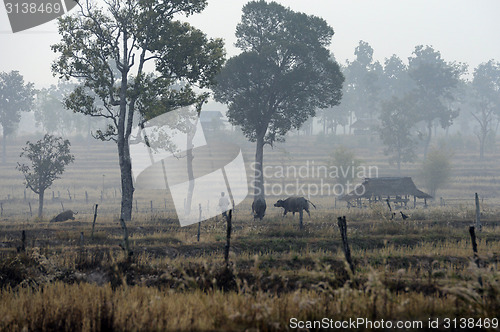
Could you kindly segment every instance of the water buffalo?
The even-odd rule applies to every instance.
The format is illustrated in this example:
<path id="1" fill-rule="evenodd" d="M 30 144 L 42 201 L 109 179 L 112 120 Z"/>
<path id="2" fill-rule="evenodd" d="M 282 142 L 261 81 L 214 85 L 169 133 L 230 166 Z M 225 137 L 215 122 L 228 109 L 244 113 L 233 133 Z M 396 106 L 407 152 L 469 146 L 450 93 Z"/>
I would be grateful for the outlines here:
<path id="1" fill-rule="evenodd" d="M 75 213 L 71 210 L 67 210 L 63 212 L 54 217 L 50 222 L 61 222 L 69 220 L 75 220 L 74 214 L 75 215 L 78 213 Z"/>
<path id="2" fill-rule="evenodd" d="M 259 198 L 255 198 L 252 204 L 252 212 L 254 215 L 254 219 L 259 218 L 261 221 L 265 215 L 266 207 L 267 207 L 266 204 L 265 199 L 262 197 L 257 197 Z"/>
<path id="3" fill-rule="evenodd" d="M 276 207 L 283 207 L 284 209 L 284 216 L 289 212 L 293 212 L 293 215 L 297 212 L 301 213 L 303 209 L 304 210 L 308 213 L 309 217 L 310 216 L 309 207 L 309 203 L 311 203 L 315 209 L 316 207 L 312 202 L 308 200 L 303 197 L 290 197 L 284 200 L 279 200 L 273 205 Z"/>

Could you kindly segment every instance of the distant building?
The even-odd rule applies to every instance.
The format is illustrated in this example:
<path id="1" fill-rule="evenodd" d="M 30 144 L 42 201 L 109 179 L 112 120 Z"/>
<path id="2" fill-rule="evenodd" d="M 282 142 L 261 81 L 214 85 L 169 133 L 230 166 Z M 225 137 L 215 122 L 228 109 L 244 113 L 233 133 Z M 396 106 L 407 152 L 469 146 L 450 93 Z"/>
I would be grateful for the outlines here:
<path id="1" fill-rule="evenodd" d="M 213 131 L 224 128 L 225 126 L 225 121 L 223 120 L 223 116 L 221 112 L 219 111 L 208 111 L 202 110 L 200 114 L 200 120 L 203 130 L 208 131 Z"/>
<path id="2" fill-rule="evenodd" d="M 376 128 L 378 124 L 378 120 L 375 119 L 361 118 L 351 124 L 350 128 L 353 130 L 353 134 L 356 135 L 365 135 L 376 134 Z"/>
<path id="3" fill-rule="evenodd" d="M 341 200 L 348 202 L 348 206 L 362 206 L 362 200 L 364 199 L 370 202 L 383 201 L 388 201 L 401 206 L 407 206 L 411 196 L 413 196 L 413 206 L 416 207 L 416 199 L 424 199 L 424 204 L 427 205 L 427 199 L 432 197 L 432 196 L 418 189 L 410 177 L 382 177 L 378 178 L 365 178 L 362 184 L 357 187 L 350 193 L 342 197 Z"/>

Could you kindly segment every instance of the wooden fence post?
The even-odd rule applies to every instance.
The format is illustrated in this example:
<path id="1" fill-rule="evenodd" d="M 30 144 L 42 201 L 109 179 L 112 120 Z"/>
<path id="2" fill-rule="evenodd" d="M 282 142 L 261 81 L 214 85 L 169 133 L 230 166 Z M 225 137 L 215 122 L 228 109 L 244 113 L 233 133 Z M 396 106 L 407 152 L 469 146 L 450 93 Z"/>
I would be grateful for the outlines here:
<path id="1" fill-rule="evenodd" d="M 343 249 L 346 260 L 353 275 L 354 275 L 355 272 L 353 262 L 352 264 L 351 254 L 348 242 L 347 235 L 347 230 L 346 217 L 344 216 L 342 217 L 338 217 L 338 224 L 340 231 L 341 236 L 343 245 Z"/>
<path id="2" fill-rule="evenodd" d="M 470 226 L 469 229 L 469 233 L 470 233 L 473 251 L 473 253 L 474 261 L 477 267 L 480 268 L 480 262 L 478 254 L 476 238 L 475 232 L 475 228 L 474 226 Z M 479 275 L 478 280 L 479 284 L 482 286 L 483 284 L 481 275 Z"/>
<path id="3" fill-rule="evenodd" d="M 199 218 L 198 227 L 197 238 L 197 242 L 201 241 L 200 240 L 201 225 L 202 211 L 201 204 L 199 204 Z"/>
<path id="4" fill-rule="evenodd" d="M 224 257 L 226 266 L 226 269 L 229 265 L 229 259 L 230 243 L 232 227 L 232 210 L 229 210 L 229 212 L 226 219 L 227 221 L 227 228 L 226 241 Z"/>
<path id="5" fill-rule="evenodd" d="M 482 225 L 481 226 L 480 215 L 480 207 L 479 202 L 478 193 L 475 193 L 475 197 L 476 215 L 476 227 L 477 227 L 479 231 L 481 231 Z"/>
<path id="6" fill-rule="evenodd" d="M 94 216 L 92 226 L 91 235 L 91 239 L 94 240 L 94 232 L 95 226 L 97 215 L 98 208 L 98 204 L 95 204 Z"/>
<path id="7" fill-rule="evenodd" d="M 21 245 L 21 252 L 25 252 L 26 246 L 26 234 L 25 230 L 22 230 L 21 239 L 22 244 Z"/>

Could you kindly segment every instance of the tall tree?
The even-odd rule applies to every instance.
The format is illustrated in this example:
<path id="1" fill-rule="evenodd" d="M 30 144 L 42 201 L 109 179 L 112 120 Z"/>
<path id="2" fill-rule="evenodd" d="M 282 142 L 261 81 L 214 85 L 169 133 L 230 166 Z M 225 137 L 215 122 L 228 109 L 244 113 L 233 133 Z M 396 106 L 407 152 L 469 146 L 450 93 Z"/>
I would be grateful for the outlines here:
<path id="1" fill-rule="evenodd" d="M 380 77 L 382 73 L 382 67 L 378 61 L 373 61 L 373 48 L 366 42 L 361 40 L 356 48 L 354 53 L 357 58 L 353 61 L 347 63 L 344 72 L 346 79 L 344 87 L 344 98 L 342 102 L 352 112 L 349 120 L 351 125 L 353 114 L 357 118 L 376 118 L 379 111 L 380 91 Z"/>
<path id="2" fill-rule="evenodd" d="M 70 141 L 47 134 L 43 138 L 35 143 L 27 142 L 19 157 L 27 157 L 32 165 L 18 164 L 17 169 L 24 173 L 26 188 L 30 188 L 34 192 L 39 195 L 39 202 L 38 217 L 42 218 L 43 213 L 44 193 L 52 184 L 54 180 L 58 178 L 64 171 L 66 166 L 74 161 L 74 157 L 70 152 Z"/>
<path id="3" fill-rule="evenodd" d="M 415 88 L 415 84 L 410 77 L 408 71 L 408 67 L 400 58 L 395 55 L 393 55 L 384 61 L 383 73 L 381 76 L 381 89 L 382 99 L 387 101 L 394 97 L 402 98 L 409 93 Z"/>
<path id="4" fill-rule="evenodd" d="M 380 116 L 381 124 L 379 128 L 380 137 L 386 148 L 383 152 L 387 155 L 391 155 L 391 161 L 396 162 L 399 175 L 401 172 L 401 164 L 407 162 L 413 162 L 416 157 L 415 148 L 416 150 L 416 141 L 412 134 L 412 130 L 415 123 L 416 116 L 412 106 L 415 100 L 409 96 L 402 98 L 394 97 L 390 100 L 382 103 L 382 108 Z"/>
<path id="5" fill-rule="evenodd" d="M 2 155 L 2 162 L 6 163 L 6 142 L 7 136 L 11 135 L 16 130 L 21 118 L 21 112 L 26 111 L 30 111 L 33 105 L 35 91 L 32 83 L 27 83 L 25 84 L 23 76 L 17 71 L 12 71 L 9 73 L 4 72 L 0 73 L 0 122 L 3 132 L 2 146 L 3 144 Z"/>
<path id="6" fill-rule="evenodd" d="M 427 129 L 427 135 L 424 150 L 424 160 L 431 140 L 433 123 L 438 118 L 442 127 L 446 128 L 450 126 L 459 113 L 459 109 L 454 109 L 450 106 L 454 100 L 453 91 L 457 86 L 461 75 L 465 72 L 466 68 L 464 65 L 453 62 L 446 62 L 441 56 L 440 52 L 435 50 L 430 46 L 424 46 L 420 45 L 415 47 L 411 57 L 409 57 L 409 74 L 416 86 L 415 93 L 417 97 L 418 105 L 417 112 L 419 115 L 418 121 L 422 121 L 425 125 Z"/>
<path id="7" fill-rule="evenodd" d="M 493 122 L 496 117 L 500 117 L 500 63 L 491 60 L 486 63 L 482 63 L 474 70 L 473 79 L 471 83 L 472 91 L 472 98 L 471 102 L 474 110 L 471 114 L 477 122 L 479 127 L 475 133 L 478 138 L 480 146 L 479 157 L 482 160 L 484 156 L 485 145 L 488 135 L 493 132 Z"/>
<path id="8" fill-rule="evenodd" d="M 52 85 L 48 88 L 44 88 L 38 91 L 34 111 L 35 119 L 37 126 L 42 126 L 45 131 L 51 133 L 56 133 L 64 136 L 75 131 L 85 131 L 87 126 L 82 114 L 75 114 L 65 109 L 63 102 L 65 97 L 75 89 L 74 85 L 61 83 L 58 86 Z"/>
<path id="9" fill-rule="evenodd" d="M 189 15 L 201 12 L 207 4 L 207 0 L 146 0 L 106 1 L 104 9 L 88 0 L 79 2 L 79 10 L 72 15 L 59 19 L 59 30 L 62 40 L 51 48 L 59 55 L 51 70 L 65 79 L 78 79 L 82 82 L 64 102 L 68 109 L 94 117 L 102 117 L 108 120 L 107 128 L 96 132 L 97 139 L 116 141 L 118 151 L 122 190 L 121 219 L 131 220 L 134 187 L 132 177 L 129 141 L 136 119 L 148 120 L 176 107 L 198 103 L 206 98 L 206 93 L 196 94 L 192 87 L 206 88 L 213 83 L 213 78 L 223 64 L 224 58 L 223 42 L 219 39 L 210 40 L 201 32 L 188 24 L 173 20 L 180 15 Z"/>
<path id="10" fill-rule="evenodd" d="M 335 31 L 322 19 L 317 17 L 295 12 L 275 2 L 254 1 L 244 5 L 242 18 L 236 29 L 237 45 L 243 52 L 239 55 L 229 59 L 218 78 L 214 93 L 216 100 L 228 104 L 227 116 L 232 124 L 241 126 L 243 132 L 250 141 L 256 142 L 254 198 L 264 198 L 263 157 L 264 145 L 284 140 L 284 135 L 293 128 L 299 128 L 310 117 L 315 115 L 316 108 L 332 107 L 340 102 L 342 84 L 344 79 L 337 63 L 333 61 L 327 48 Z"/>

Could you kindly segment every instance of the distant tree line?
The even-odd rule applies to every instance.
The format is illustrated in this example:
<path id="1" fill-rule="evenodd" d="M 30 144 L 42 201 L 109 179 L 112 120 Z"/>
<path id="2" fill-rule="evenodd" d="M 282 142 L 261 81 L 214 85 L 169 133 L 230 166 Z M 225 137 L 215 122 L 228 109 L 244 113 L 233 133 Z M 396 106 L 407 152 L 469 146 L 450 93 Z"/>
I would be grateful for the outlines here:
<path id="1" fill-rule="evenodd" d="M 415 161 L 417 142 L 424 145 L 423 155 L 425 160 L 433 134 L 439 125 L 446 131 L 460 115 L 472 125 L 474 134 L 479 140 L 479 158 L 483 160 L 485 147 L 489 139 L 496 135 L 500 121 L 500 63 L 492 59 L 471 70 L 466 64 L 447 61 L 431 46 L 417 45 L 406 63 L 395 54 L 382 63 L 373 60 L 373 49 L 366 41 L 360 41 L 354 52 L 356 57 L 354 61 L 348 61 L 340 68 L 346 79 L 343 88 L 343 97 L 339 106 L 321 110 L 319 120 L 326 134 L 329 130 L 335 134 L 338 127 L 348 127 L 351 134 L 351 125 L 358 119 L 368 119 L 370 123 L 378 123 L 377 129 L 386 152 L 400 169 L 402 163 Z"/>

